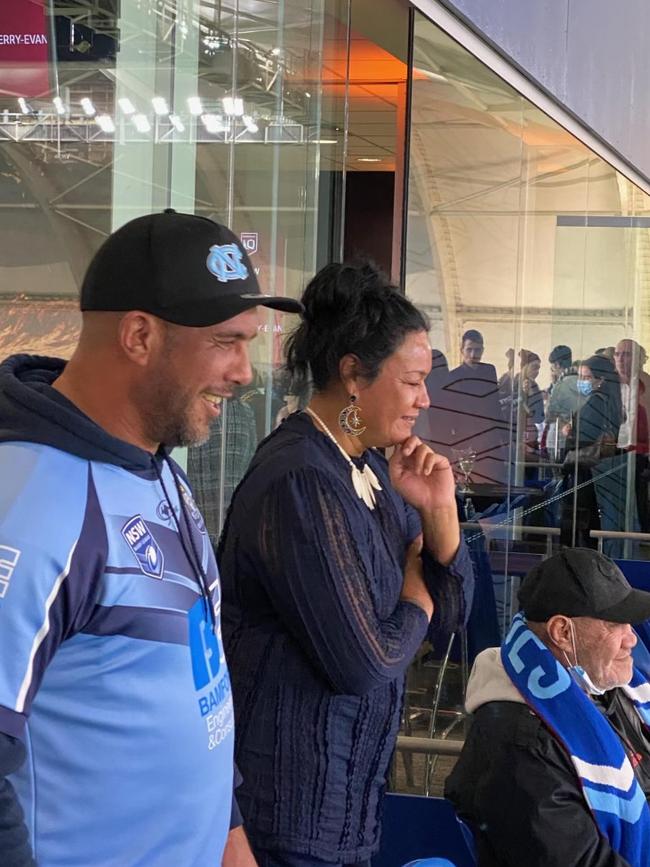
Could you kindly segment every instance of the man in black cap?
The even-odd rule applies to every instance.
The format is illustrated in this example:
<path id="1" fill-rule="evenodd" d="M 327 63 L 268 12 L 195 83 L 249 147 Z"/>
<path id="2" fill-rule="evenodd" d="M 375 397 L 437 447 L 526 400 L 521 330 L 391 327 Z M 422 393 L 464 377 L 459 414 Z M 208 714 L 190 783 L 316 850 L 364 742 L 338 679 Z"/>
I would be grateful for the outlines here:
<path id="1" fill-rule="evenodd" d="M 293 313 L 302 310 L 298 301 L 261 294 L 245 250 L 232 231 L 207 219 L 169 211 L 132 220 L 108 238 L 92 260 L 81 290 L 82 330 L 70 362 L 21 354 L 0 364 L 0 804 L 0 863 L 5 867 L 59 867 L 76 864 L 204 867 L 209 864 L 242 867 L 254 865 L 234 796 L 234 718 L 229 676 L 221 642 L 219 574 L 203 519 L 193 500 L 184 474 L 168 455 L 172 447 L 204 442 L 225 398 L 252 379 L 248 348 L 258 329 L 258 305 Z"/>
<path id="2" fill-rule="evenodd" d="M 534 567 L 523 580 L 519 593 L 521 609 L 502 647 L 485 650 L 476 659 L 467 688 L 466 707 L 474 719 L 458 763 L 447 780 L 445 793 L 472 827 L 477 841 L 480 867 L 626 867 L 650 864 L 650 813 L 645 802 L 650 794 L 650 686 L 631 658 L 638 638 L 630 625 L 650 618 L 650 593 L 632 589 L 615 563 L 596 551 L 578 548 L 563 550 Z"/>

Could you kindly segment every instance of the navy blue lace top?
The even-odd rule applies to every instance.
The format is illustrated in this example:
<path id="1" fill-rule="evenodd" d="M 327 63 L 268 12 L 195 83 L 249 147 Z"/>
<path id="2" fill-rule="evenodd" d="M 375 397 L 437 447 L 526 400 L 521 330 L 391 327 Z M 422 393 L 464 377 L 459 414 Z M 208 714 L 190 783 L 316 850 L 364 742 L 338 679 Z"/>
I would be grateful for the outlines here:
<path id="1" fill-rule="evenodd" d="M 234 497 L 218 551 L 222 583 L 222 626 L 233 686 L 236 720 L 236 758 L 244 779 L 237 795 L 249 837 L 256 846 L 308 854 L 331 862 L 367 859 L 378 847 L 381 799 L 398 729 L 405 671 L 427 631 L 427 616 L 417 605 L 399 600 L 407 545 L 421 532 L 419 516 L 390 486 L 386 459 L 372 450 L 363 456 L 378 476 L 383 490 L 377 494 L 377 507 L 372 511 L 354 494 L 349 466 L 335 445 L 302 413 L 291 416 L 262 443 Z M 451 632 L 464 616 L 472 586 L 472 568 L 464 543 L 447 569 L 425 555 L 425 575 L 436 604 L 435 626 Z"/>

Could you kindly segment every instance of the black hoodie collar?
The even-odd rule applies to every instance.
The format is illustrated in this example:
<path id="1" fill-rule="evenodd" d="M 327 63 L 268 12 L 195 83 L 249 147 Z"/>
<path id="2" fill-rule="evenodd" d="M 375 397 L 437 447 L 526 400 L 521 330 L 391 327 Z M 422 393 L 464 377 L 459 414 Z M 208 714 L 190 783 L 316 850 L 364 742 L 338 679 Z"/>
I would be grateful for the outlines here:
<path id="1" fill-rule="evenodd" d="M 162 448 L 155 457 L 149 452 L 110 435 L 87 416 L 62 394 L 53 388 L 52 384 L 62 372 L 67 362 L 60 359 L 22 354 L 9 357 L 0 366 L 0 442 L 17 441 L 45 444 L 87 460 L 109 463 L 136 472 L 152 472 L 155 460 L 164 460 L 165 454 Z"/>

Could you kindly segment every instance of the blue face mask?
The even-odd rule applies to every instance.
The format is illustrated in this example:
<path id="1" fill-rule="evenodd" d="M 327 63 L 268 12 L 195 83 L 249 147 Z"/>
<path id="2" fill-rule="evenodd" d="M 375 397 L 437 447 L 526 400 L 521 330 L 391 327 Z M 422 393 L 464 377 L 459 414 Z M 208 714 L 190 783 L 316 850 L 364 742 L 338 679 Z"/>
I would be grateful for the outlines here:
<path id="1" fill-rule="evenodd" d="M 571 636 L 575 664 L 571 665 L 566 653 L 564 655 L 567 662 L 567 670 L 572 679 L 585 694 L 590 695 L 602 695 L 607 691 L 595 685 L 583 667 L 578 663 L 575 634 L 575 628 L 572 620 L 570 620 Z"/>
<path id="2" fill-rule="evenodd" d="M 584 396 L 588 396 L 592 394 L 593 390 L 593 384 L 591 380 L 580 380 L 580 378 L 577 382 L 577 388 L 580 393 Z"/>
<path id="3" fill-rule="evenodd" d="M 605 691 L 594 684 L 582 666 L 576 665 L 574 666 L 569 666 L 568 671 L 569 674 L 576 684 L 588 695 L 601 695 L 605 693 Z"/>

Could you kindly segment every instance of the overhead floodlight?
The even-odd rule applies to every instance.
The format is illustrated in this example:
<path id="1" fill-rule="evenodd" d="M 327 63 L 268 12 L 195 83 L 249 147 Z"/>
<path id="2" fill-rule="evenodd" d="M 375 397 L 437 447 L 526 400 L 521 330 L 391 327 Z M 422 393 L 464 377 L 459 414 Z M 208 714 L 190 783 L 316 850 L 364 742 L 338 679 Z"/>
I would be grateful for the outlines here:
<path id="1" fill-rule="evenodd" d="M 95 121 L 102 131 L 106 133 L 111 133 L 115 131 L 115 125 L 113 120 L 111 116 L 106 114 L 96 116 Z"/>
<path id="2" fill-rule="evenodd" d="M 19 97 L 17 101 L 22 114 L 30 114 L 30 108 L 26 101 L 23 97 Z"/>
<path id="3" fill-rule="evenodd" d="M 152 105 L 156 114 L 160 116 L 164 116 L 169 114 L 169 111 L 166 100 L 162 97 L 156 96 L 151 99 Z"/>
<path id="4" fill-rule="evenodd" d="M 132 101 L 129 98 L 123 97 L 118 100 L 118 104 L 125 115 L 131 115 L 136 113 L 136 109 Z"/>
<path id="5" fill-rule="evenodd" d="M 202 42 L 205 47 L 204 49 L 204 53 L 212 56 L 218 52 L 221 48 L 226 46 L 228 43 L 227 37 L 218 32 L 211 31 L 203 37 Z"/>
<path id="6" fill-rule="evenodd" d="M 147 117 L 143 113 L 140 113 L 133 115 L 132 120 L 134 125 L 138 132 L 143 133 L 149 132 L 151 128 L 150 123 Z"/>
<path id="7" fill-rule="evenodd" d="M 207 131 L 211 133 L 219 133 L 224 131 L 225 127 L 220 116 L 212 114 L 202 114 L 201 119 Z"/>
<path id="8" fill-rule="evenodd" d="M 80 100 L 81 106 L 85 113 L 87 117 L 92 117 L 96 114 L 96 110 L 90 98 L 85 97 Z"/>
<path id="9" fill-rule="evenodd" d="M 190 96 L 187 100 L 188 109 L 192 115 L 197 116 L 201 115 L 203 111 L 201 100 L 198 96 Z"/>
<path id="10" fill-rule="evenodd" d="M 184 132 L 185 126 L 179 116 L 175 114 L 170 114 L 169 119 L 173 127 L 179 132 Z"/>
<path id="11" fill-rule="evenodd" d="M 244 115 L 244 108 L 243 99 L 238 97 L 226 96 L 222 100 L 225 114 L 229 116 L 237 116 L 239 117 Z"/>
<path id="12" fill-rule="evenodd" d="M 60 96 L 55 96 L 53 99 L 53 104 L 58 115 L 64 115 L 66 112 L 66 108 Z"/>
<path id="13" fill-rule="evenodd" d="M 243 115 L 242 119 L 248 132 L 252 133 L 256 133 L 259 131 L 259 127 L 253 118 L 249 115 Z"/>

